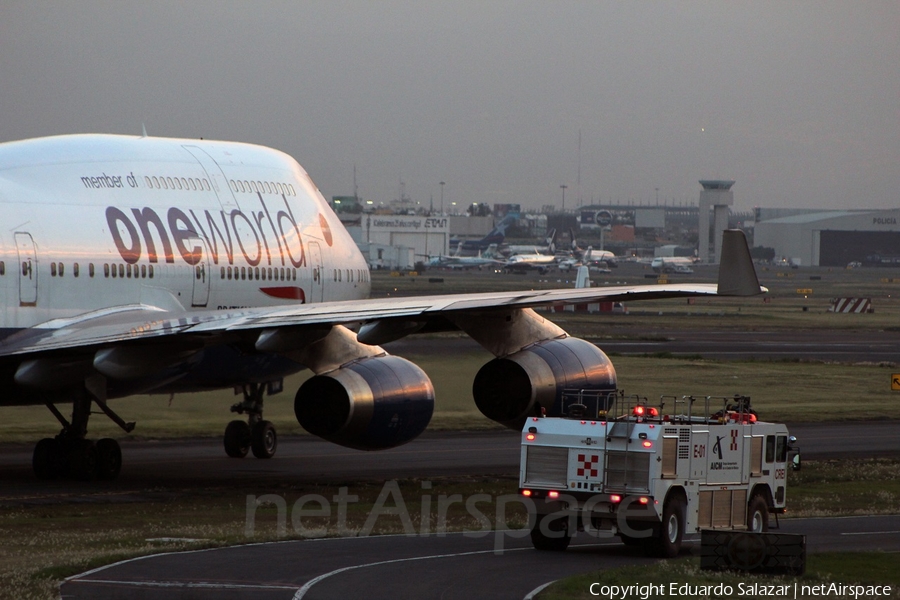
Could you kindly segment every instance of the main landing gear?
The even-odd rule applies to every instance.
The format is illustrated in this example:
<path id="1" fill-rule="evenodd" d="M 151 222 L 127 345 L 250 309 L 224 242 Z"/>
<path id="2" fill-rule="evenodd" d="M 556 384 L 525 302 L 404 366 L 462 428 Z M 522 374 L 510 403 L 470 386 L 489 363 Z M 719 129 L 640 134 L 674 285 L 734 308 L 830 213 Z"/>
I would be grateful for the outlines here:
<path id="1" fill-rule="evenodd" d="M 246 385 L 243 389 L 244 400 L 232 406 L 231 411 L 240 414 L 248 414 L 248 421 L 234 420 L 227 425 L 224 435 L 224 447 L 228 456 L 234 458 L 244 458 L 251 449 L 253 454 L 257 458 L 267 459 L 273 457 L 277 448 L 277 436 L 274 425 L 269 421 L 263 419 L 263 398 L 265 390 L 265 385 L 255 383 Z"/>
<path id="2" fill-rule="evenodd" d="M 91 412 L 91 406 L 94 401 L 107 416 L 127 432 L 132 432 L 136 423 L 126 423 L 108 407 L 103 396 L 84 391 L 74 399 L 71 423 L 67 420 L 54 404 L 48 402 L 47 406 L 64 427 L 55 438 L 45 438 L 39 441 L 34 450 L 32 464 L 35 475 L 40 479 L 52 479 L 60 477 L 70 477 L 78 480 L 87 481 L 96 479 L 113 480 L 119 475 L 122 464 L 122 453 L 117 441 L 110 438 L 104 438 L 97 441 L 86 439 L 87 425 Z"/>

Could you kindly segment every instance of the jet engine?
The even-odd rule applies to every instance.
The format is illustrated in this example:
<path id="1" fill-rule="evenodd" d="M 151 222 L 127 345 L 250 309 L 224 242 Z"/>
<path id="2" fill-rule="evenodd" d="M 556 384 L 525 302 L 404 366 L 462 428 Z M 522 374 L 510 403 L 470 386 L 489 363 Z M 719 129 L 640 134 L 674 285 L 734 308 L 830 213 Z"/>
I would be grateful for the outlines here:
<path id="1" fill-rule="evenodd" d="M 612 363 L 600 349 L 584 340 L 572 336 L 539 342 L 508 356 L 492 360 L 479 370 L 473 384 L 473 394 L 476 405 L 485 416 L 512 429 L 521 429 L 527 417 L 540 414 L 543 408 L 549 417 L 563 414 L 562 398 L 564 390 L 571 389 L 603 394 L 616 391 L 616 375 Z"/>
<path id="2" fill-rule="evenodd" d="M 388 355 L 361 359 L 324 374 L 313 376 L 300 387 L 295 398 L 295 414 L 301 426 L 309 432 L 333 443 L 360 450 L 379 450 L 398 446 L 412 440 L 422 433 L 430 421 L 434 407 L 434 388 L 427 374 L 418 366 L 403 358 Z"/>

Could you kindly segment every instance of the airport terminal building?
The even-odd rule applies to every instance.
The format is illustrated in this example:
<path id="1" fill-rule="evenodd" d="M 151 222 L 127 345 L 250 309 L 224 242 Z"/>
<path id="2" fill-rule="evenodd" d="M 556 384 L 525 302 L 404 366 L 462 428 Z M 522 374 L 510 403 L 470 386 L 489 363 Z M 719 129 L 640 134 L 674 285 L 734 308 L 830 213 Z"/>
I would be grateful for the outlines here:
<path id="1" fill-rule="evenodd" d="M 805 212 L 780 217 L 777 209 L 757 209 L 757 218 L 754 231 L 754 246 L 774 248 L 776 257 L 797 261 L 804 266 L 846 267 L 852 261 L 872 266 L 883 265 L 900 266 L 900 210 L 869 210 Z"/>

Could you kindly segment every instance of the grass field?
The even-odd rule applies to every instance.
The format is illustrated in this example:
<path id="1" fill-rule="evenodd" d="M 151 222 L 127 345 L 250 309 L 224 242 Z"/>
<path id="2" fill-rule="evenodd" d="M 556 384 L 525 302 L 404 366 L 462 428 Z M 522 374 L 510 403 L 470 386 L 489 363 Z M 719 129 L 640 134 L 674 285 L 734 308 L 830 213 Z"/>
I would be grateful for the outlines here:
<path id="1" fill-rule="evenodd" d="M 288 481 L 262 490 L 236 482 L 218 487 L 179 489 L 156 488 L 143 491 L 129 502 L 102 501 L 21 505 L 0 510 L 0 598 L 53 598 L 59 579 L 97 566 L 130 557 L 160 552 L 281 539 L 361 534 L 383 487 L 378 482 L 346 482 L 349 494 L 359 496 L 359 501 L 349 505 L 345 530 L 340 532 L 336 514 L 329 518 L 303 518 L 299 530 L 288 516 L 286 530 L 279 531 L 277 509 L 272 505 L 261 505 L 254 513 L 253 535 L 248 534 L 247 498 L 266 493 L 283 497 L 288 507 L 306 494 L 318 494 L 329 498 L 340 492 L 337 485 L 295 485 Z M 833 516 L 900 512 L 900 460 L 870 459 L 837 461 L 805 461 L 802 471 L 789 473 L 788 517 Z M 496 523 L 496 500 L 517 493 L 517 481 L 511 477 L 457 477 L 433 479 L 428 489 L 421 480 L 402 480 L 395 483 L 410 518 L 407 525 L 398 515 L 381 515 L 372 523 L 370 533 L 401 533 L 411 526 L 414 531 L 480 531 L 485 525 L 465 510 L 462 503 L 452 504 L 442 519 L 437 508 L 440 496 L 458 494 L 465 499 L 481 493 L 492 499 L 478 507 L 491 521 L 491 527 L 521 528 L 527 523 L 523 507 L 509 502 L 503 523 Z M 896 555 L 866 557 L 862 565 L 849 569 L 849 558 L 833 561 L 812 555 L 810 564 L 814 574 L 827 572 L 845 582 L 865 581 L 863 565 L 877 564 L 890 569 L 891 577 L 896 577 Z M 685 565 L 662 563 L 650 571 L 645 581 L 683 576 L 685 570 L 697 572 L 689 559 Z M 568 591 L 549 598 L 568 598 Z M 423 499 L 427 497 L 427 507 L 423 516 Z M 608 575 L 627 579 L 627 575 Z"/>

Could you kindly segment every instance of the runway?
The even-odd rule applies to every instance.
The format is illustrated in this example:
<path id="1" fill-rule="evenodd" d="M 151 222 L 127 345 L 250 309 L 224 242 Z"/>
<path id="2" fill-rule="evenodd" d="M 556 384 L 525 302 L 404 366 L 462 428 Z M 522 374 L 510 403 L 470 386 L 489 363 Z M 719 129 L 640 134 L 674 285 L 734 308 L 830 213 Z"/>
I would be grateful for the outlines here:
<path id="1" fill-rule="evenodd" d="M 517 477 L 520 451 L 518 433 L 506 429 L 481 432 L 427 432 L 407 445 L 379 452 L 365 452 L 346 449 L 310 436 L 287 436 L 280 440 L 278 453 L 274 458 L 264 461 L 251 458 L 231 459 L 225 456 L 220 439 L 205 439 L 150 441 L 123 441 L 122 448 L 126 457 L 120 477 L 114 482 L 40 481 L 31 472 L 32 448 L 28 445 L 0 445 L 0 506 L 83 501 L 98 497 L 110 501 L 115 493 L 128 494 L 158 487 L 188 489 L 195 486 L 220 486 L 232 483 L 264 489 L 270 484 L 288 481 L 298 484 L 336 483 L 344 481 L 379 481 L 410 478 L 433 478 L 459 475 Z M 791 434 L 797 436 L 804 458 L 821 459 L 887 456 L 900 457 L 900 421 L 788 424 Z"/>
<path id="2" fill-rule="evenodd" d="M 900 338 L 895 331 L 868 330 L 864 331 L 829 329 L 754 331 L 732 330 L 725 331 L 678 329 L 654 329 L 610 326 L 607 337 L 586 337 L 608 354 L 634 355 L 665 353 L 675 356 L 696 356 L 718 360 L 779 360 L 792 359 L 857 363 L 900 362 Z M 434 339 L 410 337 L 384 346 L 391 351 L 402 356 L 406 353 L 433 353 Z M 481 349 L 476 343 L 468 338 L 441 339 L 441 349 L 445 352 L 457 352 Z"/>
<path id="3" fill-rule="evenodd" d="M 156 599 L 183 598 L 283 600 L 365 598 L 370 600 L 423 599 L 522 599 L 545 584 L 571 575 L 631 564 L 647 563 L 652 561 L 614 539 L 600 539 L 579 534 L 565 553 L 539 552 L 532 549 L 524 531 L 513 531 L 500 538 L 493 534 L 474 537 L 463 534 L 440 536 L 379 536 L 363 538 L 337 538 L 253 545 L 177 554 L 165 554 L 118 563 L 70 578 L 60 587 L 63 599 L 96 599 L 127 598 Z M 900 516 L 783 520 L 779 532 L 806 534 L 808 552 L 869 550 L 900 551 Z M 696 543 L 682 554 L 697 551 Z"/>

